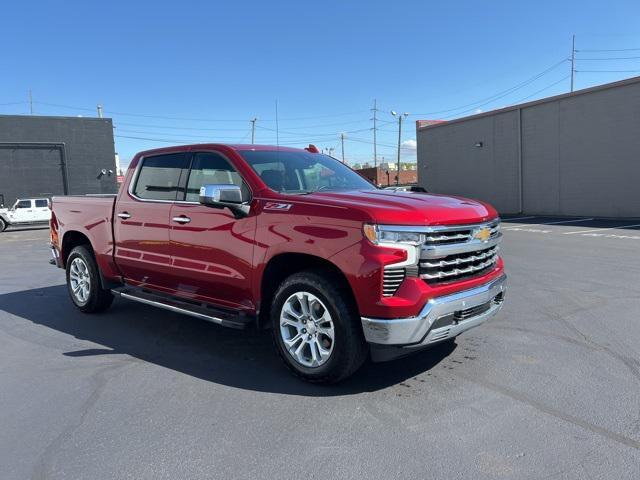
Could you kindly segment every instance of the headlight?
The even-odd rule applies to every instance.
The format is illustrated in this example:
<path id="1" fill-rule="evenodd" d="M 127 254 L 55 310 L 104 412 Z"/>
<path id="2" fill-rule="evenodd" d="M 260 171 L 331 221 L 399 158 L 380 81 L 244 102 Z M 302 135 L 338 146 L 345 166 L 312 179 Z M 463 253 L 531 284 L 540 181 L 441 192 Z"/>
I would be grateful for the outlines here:
<path id="1" fill-rule="evenodd" d="M 365 237 L 375 245 L 382 244 L 400 244 L 419 245 L 423 243 L 423 235 L 417 232 L 405 231 L 401 229 L 396 230 L 388 226 L 381 227 L 377 225 L 369 224 L 365 224 L 363 227 L 363 233 Z"/>

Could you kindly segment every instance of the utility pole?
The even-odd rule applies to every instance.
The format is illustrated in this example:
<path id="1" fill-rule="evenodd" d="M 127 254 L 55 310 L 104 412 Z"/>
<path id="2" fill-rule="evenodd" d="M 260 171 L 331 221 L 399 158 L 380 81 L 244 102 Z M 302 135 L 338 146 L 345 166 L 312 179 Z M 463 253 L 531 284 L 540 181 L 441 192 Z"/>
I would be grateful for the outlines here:
<path id="1" fill-rule="evenodd" d="M 345 134 L 343 133 L 340 134 L 341 141 L 342 159 L 342 163 L 345 163 L 344 145 Z"/>
<path id="2" fill-rule="evenodd" d="M 398 114 L 394 111 L 391 111 L 391 113 L 394 117 L 398 117 L 398 136 L 397 159 L 397 166 L 396 185 L 399 185 L 400 181 L 401 156 L 401 150 L 402 120 L 409 115 L 408 113 Z"/>
<path id="3" fill-rule="evenodd" d="M 257 118 L 257 117 L 252 118 L 250 121 L 252 125 L 251 136 L 251 144 L 254 144 L 255 142 L 255 129 Z"/>
<path id="4" fill-rule="evenodd" d="M 373 151 L 374 163 L 374 167 L 377 173 L 377 142 L 376 138 L 377 132 L 377 101 L 378 100 L 374 99 L 374 105 L 372 110 L 373 112 Z"/>
<path id="5" fill-rule="evenodd" d="M 33 115 L 33 102 L 32 91 L 30 88 L 28 94 L 29 98 L 30 114 L 31 115 Z"/>
<path id="6" fill-rule="evenodd" d="M 97 105 L 97 110 L 98 118 L 103 118 L 103 106 L 100 104 Z"/>
<path id="7" fill-rule="evenodd" d="M 575 45 L 575 33 L 572 37 L 572 44 L 571 65 L 571 87 L 570 91 L 573 92 L 574 90 L 575 64 L 575 52 L 576 54 Z"/>

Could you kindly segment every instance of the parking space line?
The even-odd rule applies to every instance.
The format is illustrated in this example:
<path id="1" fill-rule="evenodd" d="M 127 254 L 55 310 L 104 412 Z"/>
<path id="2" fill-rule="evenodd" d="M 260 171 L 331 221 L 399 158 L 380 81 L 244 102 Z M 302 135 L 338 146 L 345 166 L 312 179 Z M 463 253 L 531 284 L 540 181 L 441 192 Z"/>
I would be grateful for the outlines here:
<path id="1" fill-rule="evenodd" d="M 567 220 L 554 221 L 554 222 L 543 223 L 540 225 L 550 225 L 566 223 L 576 223 L 586 221 L 594 220 L 594 218 L 585 218 L 581 219 Z"/>
<path id="2" fill-rule="evenodd" d="M 556 220 L 552 222 L 534 223 L 524 223 L 518 224 L 511 226 L 506 226 L 501 229 L 504 230 L 512 230 L 517 228 L 521 228 L 521 226 L 525 226 L 548 225 L 556 225 L 560 223 L 567 223 L 588 222 L 589 220 L 593 220 L 593 218 L 577 218 L 573 220 Z M 530 218 L 535 218 L 534 216 Z"/>
<path id="3" fill-rule="evenodd" d="M 596 232 L 600 232 L 615 229 L 620 229 L 636 227 L 640 227 L 640 224 L 635 224 L 631 225 L 623 225 L 605 228 L 602 228 L 586 230 L 567 232 L 563 232 L 564 235 L 583 233 Z"/>
<path id="4" fill-rule="evenodd" d="M 502 219 L 503 223 L 515 220 L 520 220 L 536 218 L 536 216 L 526 216 L 524 217 L 518 217 L 514 218 Z"/>

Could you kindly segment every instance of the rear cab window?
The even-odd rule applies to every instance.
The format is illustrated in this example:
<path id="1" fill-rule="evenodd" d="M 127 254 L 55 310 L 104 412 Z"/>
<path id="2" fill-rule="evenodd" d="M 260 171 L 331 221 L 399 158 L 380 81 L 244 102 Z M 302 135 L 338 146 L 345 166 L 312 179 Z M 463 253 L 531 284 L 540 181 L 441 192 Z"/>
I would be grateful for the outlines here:
<path id="1" fill-rule="evenodd" d="M 178 193 L 184 190 L 180 185 L 181 176 L 183 171 L 187 166 L 187 155 L 181 152 L 180 153 L 166 154 L 144 157 L 136 179 L 132 194 L 139 199 L 146 200 L 175 201 L 178 196 Z"/>

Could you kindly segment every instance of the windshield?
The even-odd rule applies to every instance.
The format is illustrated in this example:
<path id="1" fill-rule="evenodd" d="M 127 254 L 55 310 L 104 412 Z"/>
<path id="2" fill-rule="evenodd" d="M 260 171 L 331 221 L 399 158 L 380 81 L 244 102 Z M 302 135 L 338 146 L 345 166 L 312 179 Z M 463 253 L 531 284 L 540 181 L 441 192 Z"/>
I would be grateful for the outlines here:
<path id="1" fill-rule="evenodd" d="M 375 189 L 375 187 L 355 172 L 334 158 L 321 154 L 297 151 L 248 150 L 239 152 L 245 160 L 267 185 L 271 189 L 278 192 L 300 194 L 323 191 Z"/>

